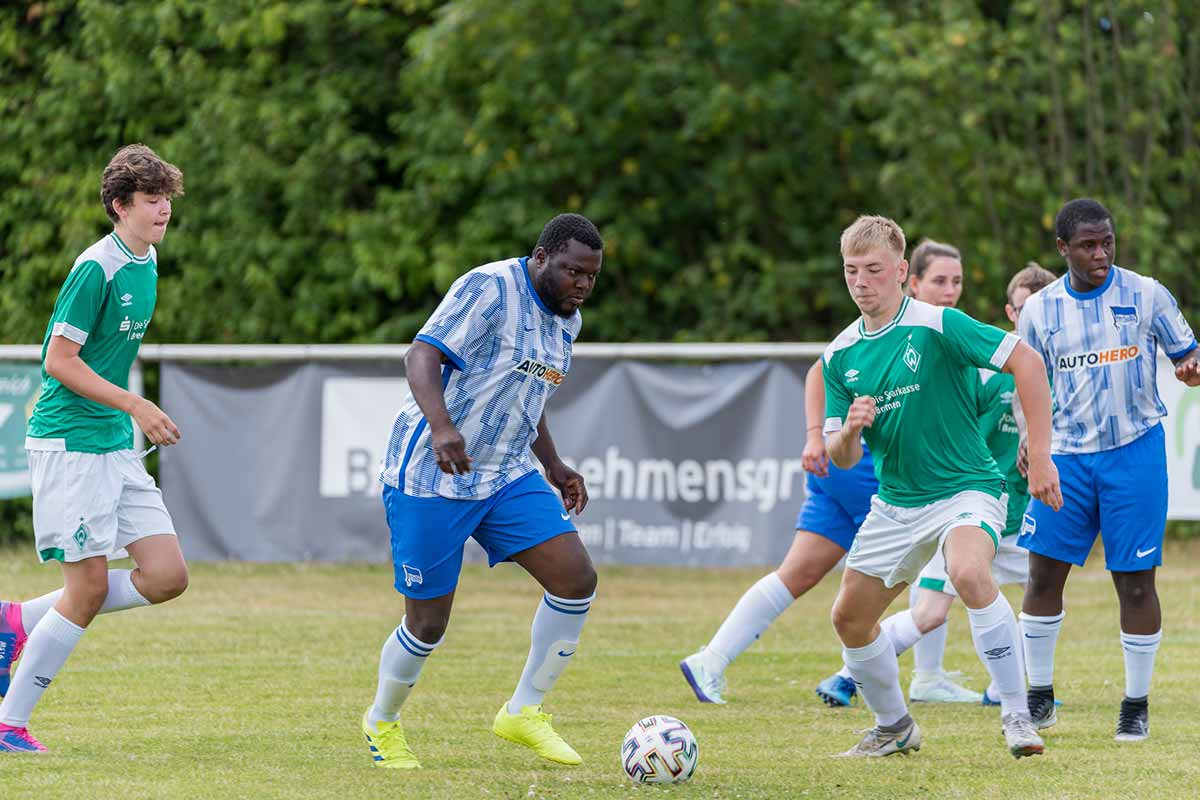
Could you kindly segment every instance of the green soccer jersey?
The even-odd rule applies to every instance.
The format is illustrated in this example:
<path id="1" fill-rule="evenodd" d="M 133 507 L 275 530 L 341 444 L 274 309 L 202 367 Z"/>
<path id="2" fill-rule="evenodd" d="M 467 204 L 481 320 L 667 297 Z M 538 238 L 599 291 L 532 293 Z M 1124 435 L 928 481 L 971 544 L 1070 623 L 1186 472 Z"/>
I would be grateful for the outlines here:
<path id="1" fill-rule="evenodd" d="M 980 369 L 979 403 L 978 407 L 980 426 L 989 450 L 1004 476 L 1009 497 L 1006 525 L 1003 536 L 1019 534 L 1021 524 L 1029 499 L 1027 480 L 1021 475 L 1016 466 L 1019 444 L 1019 434 L 1012 408 L 1015 383 L 1013 375 Z"/>
<path id="2" fill-rule="evenodd" d="M 978 421 L 979 368 L 1001 369 L 1018 341 L 1016 336 L 977 321 L 955 309 L 938 307 L 905 297 L 895 317 L 881 329 L 868 333 L 861 318 L 837 337 L 826 350 L 823 358 L 826 389 L 826 435 L 841 430 L 849 407 L 856 396 L 875 396 L 877 413 L 873 426 L 863 429 L 863 437 L 872 451 L 881 501 L 900 507 L 921 507 L 966 490 L 983 491 L 998 499 L 1003 492 L 1003 479 L 987 447 Z"/>
<path id="3" fill-rule="evenodd" d="M 129 372 L 152 317 L 156 300 L 157 268 L 153 246 L 145 257 L 136 257 L 114 232 L 92 245 L 79 256 L 63 284 L 45 334 L 42 354 L 43 362 L 52 336 L 62 336 L 81 345 L 80 357 L 97 375 L 122 388 L 127 388 Z M 76 394 L 43 370 L 41 394 L 27 428 L 27 449 L 104 453 L 132 447 L 132 425 L 129 415 Z"/>

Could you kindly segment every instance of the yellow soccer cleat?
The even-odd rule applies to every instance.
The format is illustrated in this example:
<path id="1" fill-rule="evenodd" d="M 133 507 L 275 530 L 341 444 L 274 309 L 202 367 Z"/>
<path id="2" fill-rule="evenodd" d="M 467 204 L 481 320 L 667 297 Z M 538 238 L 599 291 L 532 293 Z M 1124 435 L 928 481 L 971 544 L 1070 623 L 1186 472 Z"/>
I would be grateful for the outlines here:
<path id="1" fill-rule="evenodd" d="M 578 753 L 563 740 L 551 727 L 551 715 L 541 712 L 542 705 L 522 707 L 520 715 L 509 713 L 506 702 L 498 712 L 494 720 L 493 731 L 499 737 L 530 748 L 538 755 L 547 760 L 568 765 L 578 765 L 583 761 Z"/>
<path id="2" fill-rule="evenodd" d="M 407 744 L 400 722 L 388 722 L 382 721 L 375 723 L 369 722 L 369 710 L 362 718 L 362 729 L 376 767 L 395 769 L 420 769 L 420 763 Z"/>

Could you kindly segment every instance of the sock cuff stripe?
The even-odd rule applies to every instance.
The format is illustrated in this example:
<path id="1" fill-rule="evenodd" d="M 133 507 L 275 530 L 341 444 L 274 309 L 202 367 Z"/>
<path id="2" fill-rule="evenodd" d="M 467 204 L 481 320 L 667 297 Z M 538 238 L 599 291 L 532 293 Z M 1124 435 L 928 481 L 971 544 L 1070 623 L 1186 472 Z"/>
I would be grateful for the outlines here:
<path id="1" fill-rule="evenodd" d="M 1043 616 L 1031 615 L 1020 611 L 1019 618 L 1022 623 L 1046 625 L 1056 625 L 1062 622 L 1065 617 L 1065 610 L 1056 615 L 1048 616 Z"/>
<path id="2" fill-rule="evenodd" d="M 1162 632 L 1161 630 L 1153 634 L 1129 634 L 1122 631 L 1120 637 L 1123 644 L 1133 646 L 1148 646 L 1157 645 L 1162 640 Z"/>
<path id="3" fill-rule="evenodd" d="M 595 596 L 594 594 L 588 598 L 568 600 L 544 593 L 544 603 L 552 610 L 561 613 L 579 615 L 585 614 L 589 611 L 591 602 Z"/>
<path id="4" fill-rule="evenodd" d="M 894 648 L 888 636 L 881 631 L 880 635 L 872 642 L 860 648 L 854 648 L 844 647 L 845 660 L 860 662 L 869 660 L 885 652 L 894 653 Z"/>
<path id="5" fill-rule="evenodd" d="M 407 628 L 405 623 L 406 617 L 397 628 L 395 632 L 397 640 L 412 654 L 420 657 L 426 657 L 440 644 L 441 640 L 432 644 L 425 643 L 416 638 Z"/>
<path id="6" fill-rule="evenodd" d="M 48 632 L 57 640 L 66 643 L 71 643 L 78 640 L 86 629 L 77 625 L 58 612 L 56 608 L 51 607 L 36 627 L 46 626 Z"/>

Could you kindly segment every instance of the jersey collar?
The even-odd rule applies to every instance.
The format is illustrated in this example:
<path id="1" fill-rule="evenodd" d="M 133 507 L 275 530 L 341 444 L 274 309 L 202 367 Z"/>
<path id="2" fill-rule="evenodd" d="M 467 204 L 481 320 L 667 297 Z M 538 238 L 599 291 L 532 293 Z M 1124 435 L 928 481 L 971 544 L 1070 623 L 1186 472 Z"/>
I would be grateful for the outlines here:
<path id="1" fill-rule="evenodd" d="M 904 313 L 910 300 L 909 296 L 905 296 L 893 319 L 883 327 L 876 331 L 868 332 L 865 327 L 865 318 L 860 317 L 859 324 L 859 332 L 860 336 L 867 339 L 876 338 L 884 334 L 894 328 Z"/>
<path id="2" fill-rule="evenodd" d="M 1066 290 L 1071 297 L 1080 300 L 1086 300 L 1095 298 L 1102 294 L 1109 288 L 1113 281 L 1118 267 L 1114 263 L 1110 268 L 1105 280 L 1103 284 L 1096 288 L 1085 292 L 1079 292 L 1073 289 L 1071 284 L 1069 271 L 1064 278 L 1064 282 Z"/>
<path id="3" fill-rule="evenodd" d="M 527 263 L 529 257 L 522 257 L 517 260 L 520 262 L 521 271 L 525 278 L 525 282 L 530 294 L 539 308 L 547 314 L 554 315 L 554 312 L 545 305 L 535 288 L 530 277 Z"/>
<path id="4" fill-rule="evenodd" d="M 151 260 L 150 250 L 148 250 L 146 255 L 142 257 L 136 256 L 132 251 L 120 238 L 115 230 L 109 234 L 114 242 L 125 256 L 133 262 L 141 264 L 149 263 Z"/>

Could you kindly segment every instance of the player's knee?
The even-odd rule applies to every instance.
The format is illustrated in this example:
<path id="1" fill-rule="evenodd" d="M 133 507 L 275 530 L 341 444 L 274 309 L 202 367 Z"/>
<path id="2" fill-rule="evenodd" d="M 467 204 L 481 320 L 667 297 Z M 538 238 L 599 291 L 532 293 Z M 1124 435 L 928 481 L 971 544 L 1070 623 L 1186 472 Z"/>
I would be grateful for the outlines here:
<path id="1" fill-rule="evenodd" d="M 869 626 L 865 620 L 861 619 L 849 605 L 841 602 L 835 602 L 831 612 L 831 621 L 840 639 L 844 642 L 856 642 L 865 638 L 869 633 Z"/>
<path id="2" fill-rule="evenodd" d="M 186 566 L 181 565 L 164 572 L 157 576 L 155 588 L 156 598 L 151 602 L 160 603 L 176 598 L 185 592 L 189 584 L 189 574 Z"/>
<path id="3" fill-rule="evenodd" d="M 595 593 L 598 581 L 597 573 L 591 563 L 587 564 L 574 570 L 568 575 L 563 576 L 555 582 L 555 590 L 550 593 L 565 599 L 581 599 L 590 597 Z"/>
<path id="4" fill-rule="evenodd" d="M 994 584 L 990 571 L 990 565 L 969 562 L 964 564 L 955 564 L 948 569 L 948 574 L 955 589 L 965 601 L 972 604 L 982 602 L 981 598 L 994 594 Z"/>
<path id="5" fill-rule="evenodd" d="M 1122 580 L 1118 586 L 1118 591 L 1122 604 L 1128 607 L 1140 607 L 1152 605 L 1157 601 L 1156 589 L 1152 579 L 1148 580 L 1140 578 Z"/>
<path id="6" fill-rule="evenodd" d="M 784 564 L 777 572 L 778 576 L 793 598 L 797 598 L 811 589 L 824 577 L 824 573 L 820 572 L 807 564 L 796 567 Z"/>
<path id="7" fill-rule="evenodd" d="M 946 622 L 948 618 L 948 612 L 938 608 L 927 608 L 919 605 L 913 608 L 912 615 L 914 623 L 918 629 L 922 634 L 926 634 L 934 630 Z"/>

